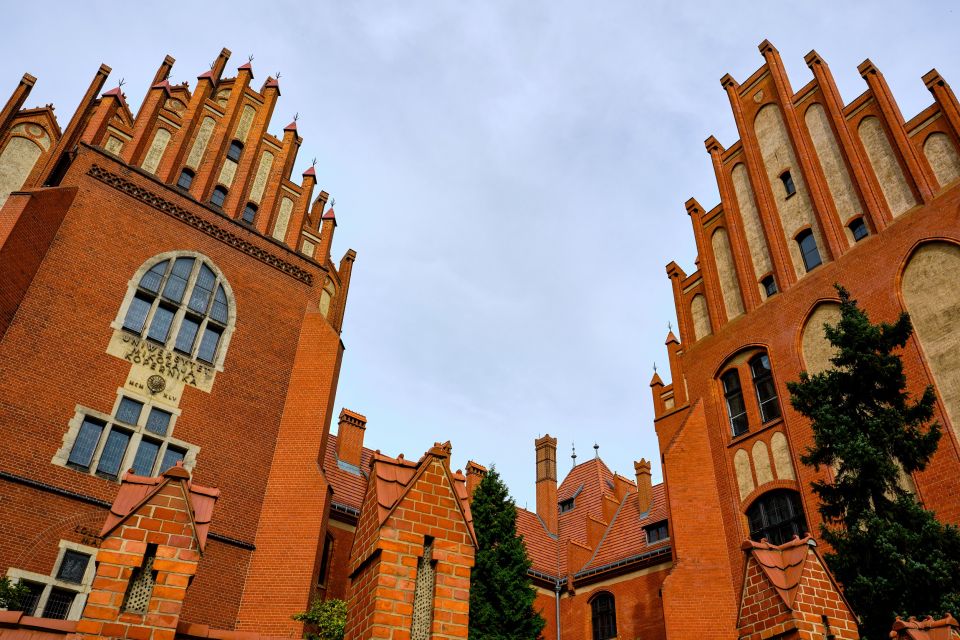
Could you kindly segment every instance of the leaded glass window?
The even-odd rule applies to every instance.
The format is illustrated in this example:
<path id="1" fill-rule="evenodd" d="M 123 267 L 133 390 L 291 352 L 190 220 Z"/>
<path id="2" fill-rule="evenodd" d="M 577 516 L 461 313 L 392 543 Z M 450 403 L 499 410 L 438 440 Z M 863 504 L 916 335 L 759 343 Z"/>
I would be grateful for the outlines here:
<path id="1" fill-rule="evenodd" d="M 183 256 L 157 262 L 141 277 L 124 317 L 122 325 L 124 330 L 148 339 L 192 358 L 197 358 L 214 365 L 220 355 L 222 340 L 230 319 L 230 305 L 223 281 L 211 266 L 199 257 Z"/>
<path id="2" fill-rule="evenodd" d="M 796 491 L 783 489 L 771 491 L 759 497 L 746 512 L 749 522 L 751 539 L 758 541 L 764 539 L 773 544 L 778 545 L 790 541 L 795 535 L 801 537 L 807 533 L 807 527 L 799 496 Z"/>
<path id="3" fill-rule="evenodd" d="M 130 434 L 124 430 L 113 428 L 108 435 L 97 468 L 97 474 L 109 478 L 117 478 L 119 474 L 121 465 L 130 441 Z"/>
<path id="4" fill-rule="evenodd" d="M 136 453 L 132 467 L 133 473 L 137 475 L 146 476 L 151 476 L 156 459 L 160 448 L 160 443 L 149 439 L 144 438 L 141 441 Z"/>
<path id="5" fill-rule="evenodd" d="M 613 596 L 610 593 L 604 592 L 595 597 L 591 602 L 591 607 L 593 634 L 593 640 L 607 640 L 617 636 L 616 622 L 615 601 Z"/>
<path id="6" fill-rule="evenodd" d="M 95 451 L 100 439 L 101 434 L 105 427 L 105 423 L 89 417 L 84 417 L 83 421 L 79 430 L 68 459 L 68 464 L 74 466 L 84 469 L 89 468 Z"/>
<path id="7" fill-rule="evenodd" d="M 56 576 L 58 580 L 78 584 L 82 584 L 85 573 L 90 560 L 90 555 L 71 550 L 66 550 L 62 559 Z"/>

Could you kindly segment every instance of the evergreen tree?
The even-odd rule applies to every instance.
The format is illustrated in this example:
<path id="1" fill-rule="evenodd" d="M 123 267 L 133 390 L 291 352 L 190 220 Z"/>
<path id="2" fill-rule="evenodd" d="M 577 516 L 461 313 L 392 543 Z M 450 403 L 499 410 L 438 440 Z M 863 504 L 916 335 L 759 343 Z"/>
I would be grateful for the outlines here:
<path id="1" fill-rule="evenodd" d="M 793 407 L 811 420 L 814 443 L 800 459 L 806 466 L 834 468 L 833 482 L 815 481 L 813 485 L 822 518 L 821 538 L 833 548 L 825 558 L 862 623 L 861 633 L 872 640 L 886 638 L 896 615 L 938 614 L 960 611 L 960 531 L 955 526 L 939 523 L 934 514 L 918 504 L 913 494 L 901 487 L 901 475 L 923 470 L 935 451 L 942 433 L 939 424 L 933 421 L 936 394 L 930 386 L 917 401 L 910 398 L 898 350 L 905 345 L 913 330 L 908 314 L 903 313 L 895 323 L 872 324 L 846 290 L 836 284 L 841 300 L 841 315 L 837 326 L 825 326 L 826 337 L 835 350 L 831 368 L 812 376 L 801 372 L 799 382 L 788 383 Z"/>
<path id="2" fill-rule="evenodd" d="M 495 468 L 491 468 L 474 491 L 471 507 L 474 528 L 479 543 L 471 576 L 469 634 L 470 640 L 533 640 L 539 636 L 545 624 L 544 618 L 534 609 L 535 592 L 526 573 L 531 566 L 522 538 L 516 535 L 516 506 Z"/>

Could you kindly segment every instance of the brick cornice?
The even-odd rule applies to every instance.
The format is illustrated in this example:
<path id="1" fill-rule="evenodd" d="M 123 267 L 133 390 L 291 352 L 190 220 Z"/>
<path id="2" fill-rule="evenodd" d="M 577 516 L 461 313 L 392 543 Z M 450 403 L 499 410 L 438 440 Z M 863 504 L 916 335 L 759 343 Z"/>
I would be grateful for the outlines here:
<path id="1" fill-rule="evenodd" d="M 94 163 L 86 174 L 90 176 L 208 235 L 310 286 L 313 284 L 313 274 L 242 238 L 238 235 L 203 218 L 145 188 L 138 185 Z"/>

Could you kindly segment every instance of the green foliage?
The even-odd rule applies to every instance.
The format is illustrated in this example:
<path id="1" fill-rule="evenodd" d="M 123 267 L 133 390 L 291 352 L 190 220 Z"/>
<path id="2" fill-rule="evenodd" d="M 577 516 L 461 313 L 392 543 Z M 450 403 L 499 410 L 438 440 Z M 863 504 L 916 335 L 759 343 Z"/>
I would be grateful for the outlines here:
<path id="1" fill-rule="evenodd" d="M 305 637 L 308 640 L 343 640 L 347 610 L 346 603 L 342 600 L 332 599 L 326 601 L 317 596 L 311 603 L 309 609 L 305 612 L 292 615 L 293 619 L 306 623 L 308 627 Z"/>
<path id="2" fill-rule="evenodd" d="M 19 582 L 13 582 L 8 576 L 0 577 L 0 609 L 6 609 L 12 611 L 20 611 L 26 603 L 30 592 L 26 585 Z"/>
<path id="3" fill-rule="evenodd" d="M 527 573 L 531 566 L 522 538 L 516 535 L 516 506 L 495 468 L 491 468 L 475 490 L 471 507 L 473 522 L 479 544 L 471 577 L 469 634 L 470 640 L 531 640 L 538 637 L 545 624 L 544 618 L 534 609 L 535 593 Z"/>
<path id="4" fill-rule="evenodd" d="M 825 327 L 825 336 L 836 350 L 831 369 L 812 376 L 801 372 L 799 382 L 788 383 L 793 407 L 811 420 L 814 442 L 800 460 L 818 470 L 823 466 L 834 468 L 833 482 L 817 481 L 813 483 L 822 519 L 821 536 L 834 550 L 826 555 L 827 564 L 844 587 L 845 594 L 861 620 L 861 631 L 865 637 L 877 640 L 887 636 L 896 615 L 936 615 L 960 610 L 960 529 L 941 523 L 899 484 L 903 473 L 923 471 L 936 449 L 941 435 L 940 425 L 933 421 L 936 398 L 931 386 L 916 401 L 906 392 L 906 380 L 899 352 L 913 332 L 909 316 L 904 313 L 893 323 L 871 323 L 867 315 L 840 285 L 835 285 L 842 301 L 840 323 Z"/>

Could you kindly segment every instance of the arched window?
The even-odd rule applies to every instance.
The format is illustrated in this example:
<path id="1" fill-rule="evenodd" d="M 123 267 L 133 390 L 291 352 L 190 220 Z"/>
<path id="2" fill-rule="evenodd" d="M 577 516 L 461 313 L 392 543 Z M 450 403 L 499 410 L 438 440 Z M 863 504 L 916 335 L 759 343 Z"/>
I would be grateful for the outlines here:
<path id="1" fill-rule="evenodd" d="M 177 182 L 177 187 L 178 187 L 184 190 L 189 190 L 190 187 L 194 178 L 194 172 L 188 168 L 184 168 L 181 172 Z"/>
<path id="2" fill-rule="evenodd" d="M 256 204 L 252 203 L 247 203 L 244 209 L 242 216 L 242 221 L 248 224 L 252 224 L 256 216 L 258 208 Z"/>
<path id="3" fill-rule="evenodd" d="M 809 271 L 823 263 L 817 246 L 815 237 L 810 229 L 806 229 L 796 236 L 796 241 L 800 249 L 804 263 L 806 271 Z"/>
<path id="4" fill-rule="evenodd" d="M 790 197 L 796 193 L 795 185 L 789 170 L 783 172 L 779 177 L 783 184 L 786 199 Z"/>
<path id="5" fill-rule="evenodd" d="M 849 224 L 848 227 L 852 234 L 855 241 L 859 241 L 869 235 L 869 232 L 863 217 L 858 217 Z"/>
<path id="6" fill-rule="evenodd" d="M 211 195 L 210 203 L 217 207 L 222 207 L 227 195 L 228 191 L 225 187 L 221 186 L 217 186 Z"/>
<path id="7" fill-rule="evenodd" d="M 763 287 L 766 297 L 770 297 L 776 294 L 778 291 L 775 279 L 773 275 L 768 275 L 761 280 L 761 286 Z"/>
<path id="8" fill-rule="evenodd" d="M 336 289 L 334 284 L 331 279 L 328 278 L 325 283 L 321 296 L 319 304 L 320 310 L 324 317 L 327 317 L 329 313 L 331 303 L 336 293 Z"/>
<path id="9" fill-rule="evenodd" d="M 748 420 L 738 371 L 734 368 L 724 373 L 721 377 L 726 405 L 732 433 L 735 438 L 748 430 Z"/>
<path id="10" fill-rule="evenodd" d="M 122 323 L 124 330 L 195 359 L 211 364 L 217 364 L 221 341 L 230 320 L 230 305 L 224 282 L 203 259 L 191 255 L 160 260 L 141 277 Z"/>
<path id="11" fill-rule="evenodd" d="M 615 601 L 613 595 L 607 592 L 602 592 L 592 599 L 591 605 L 593 636 L 593 640 L 606 640 L 617 636 L 616 622 Z"/>
<path id="12" fill-rule="evenodd" d="M 792 539 L 794 535 L 803 537 L 808 531 L 802 508 L 799 493 L 785 488 L 768 492 L 757 498 L 747 511 L 751 539 L 758 541 L 765 538 L 769 542 L 777 545 L 785 543 Z"/>
<path id="13" fill-rule="evenodd" d="M 243 144 L 237 140 L 233 140 L 230 145 L 227 154 L 227 158 L 235 162 L 238 162 L 243 149 Z"/>
<path id="14" fill-rule="evenodd" d="M 761 353 L 751 359 L 749 364 L 759 406 L 762 423 L 781 417 L 781 413 L 769 359 L 766 353 Z"/>

